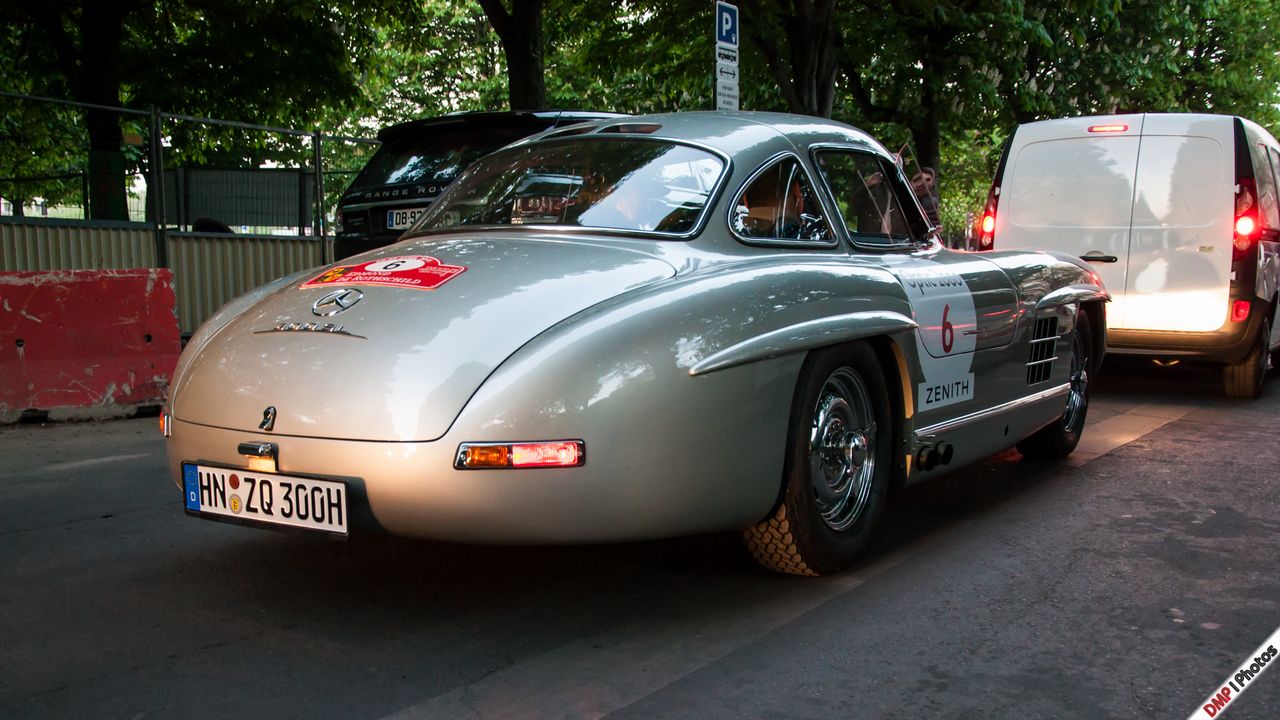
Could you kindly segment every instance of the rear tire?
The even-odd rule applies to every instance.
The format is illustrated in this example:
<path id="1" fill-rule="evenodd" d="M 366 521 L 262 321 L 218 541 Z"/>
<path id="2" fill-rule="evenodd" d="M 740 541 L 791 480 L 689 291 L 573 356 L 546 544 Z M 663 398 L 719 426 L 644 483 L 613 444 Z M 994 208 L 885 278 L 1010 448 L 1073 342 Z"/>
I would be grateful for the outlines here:
<path id="1" fill-rule="evenodd" d="M 1087 312 L 1081 307 L 1077 311 L 1075 328 L 1072 339 L 1071 365 L 1066 407 L 1060 418 L 1019 443 L 1016 448 L 1025 458 L 1033 460 L 1058 460 L 1070 454 L 1078 445 L 1087 415 L 1090 393 L 1090 371 L 1094 368 L 1091 325 Z"/>
<path id="2" fill-rule="evenodd" d="M 1253 348 L 1243 361 L 1223 368 L 1224 391 L 1228 397 L 1244 399 L 1258 398 L 1261 394 L 1269 357 L 1270 321 L 1264 319 Z"/>
<path id="3" fill-rule="evenodd" d="M 884 374 L 870 347 L 859 344 L 813 354 L 802 371 L 792 406 L 782 500 L 770 518 L 744 531 L 745 544 L 758 562 L 766 568 L 788 574 L 815 576 L 837 572 L 847 566 L 865 547 L 883 507 L 891 470 L 893 430 Z"/>

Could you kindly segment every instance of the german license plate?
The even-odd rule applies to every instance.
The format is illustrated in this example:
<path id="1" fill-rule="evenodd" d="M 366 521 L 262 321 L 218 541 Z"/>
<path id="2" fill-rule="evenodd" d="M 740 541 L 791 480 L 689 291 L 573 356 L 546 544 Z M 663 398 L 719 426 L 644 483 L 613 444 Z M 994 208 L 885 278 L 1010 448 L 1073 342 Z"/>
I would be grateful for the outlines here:
<path id="1" fill-rule="evenodd" d="M 397 209 L 388 211 L 386 225 L 387 229 L 407 229 L 427 210 L 424 208 L 409 208 L 407 209 Z"/>
<path id="2" fill-rule="evenodd" d="M 223 516 L 244 521 L 287 526 L 343 534 L 347 533 L 348 510 L 345 484 L 340 482 L 183 463 L 185 506 L 187 510 L 201 514 Z"/>

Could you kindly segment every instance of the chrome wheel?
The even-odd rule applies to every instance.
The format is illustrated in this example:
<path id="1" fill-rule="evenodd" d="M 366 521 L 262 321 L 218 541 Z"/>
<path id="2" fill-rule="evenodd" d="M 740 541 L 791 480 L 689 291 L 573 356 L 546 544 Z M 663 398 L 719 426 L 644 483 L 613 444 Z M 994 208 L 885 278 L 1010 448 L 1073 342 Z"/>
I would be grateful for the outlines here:
<path id="1" fill-rule="evenodd" d="M 868 505 L 875 475 L 875 450 L 876 422 L 866 385 L 860 376 L 849 368 L 839 368 L 827 378 L 817 400 L 808 445 L 809 476 L 819 512 L 826 525 L 836 531 L 845 530 L 857 522 Z"/>
<path id="2" fill-rule="evenodd" d="M 1081 429 L 1088 401 L 1088 359 L 1085 341 L 1081 335 L 1078 325 L 1073 340 L 1072 358 L 1066 409 L 1063 418 L 1064 429 L 1068 432 L 1076 432 Z"/>

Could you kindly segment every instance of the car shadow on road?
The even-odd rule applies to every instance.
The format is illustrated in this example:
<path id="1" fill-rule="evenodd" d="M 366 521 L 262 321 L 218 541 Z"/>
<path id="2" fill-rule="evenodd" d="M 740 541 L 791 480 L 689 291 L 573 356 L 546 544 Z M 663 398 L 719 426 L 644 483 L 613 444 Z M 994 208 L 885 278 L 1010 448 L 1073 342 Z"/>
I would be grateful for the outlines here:
<path id="1" fill-rule="evenodd" d="M 742 601 L 759 592 L 761 599 L 815 581 L 775 574 L 759 568 L 748 555 L 737 533 L 718 533 L 666 540 L 602 545 L 543 547 L 501 547 L 468 545 L 371 535 L 342 541 L 227 526 L 216 563 L 204 562 L 204 571 L 191 574 L 192 558 L 174 558 L 175 574 L 189 584 L 184 597 L 217 597 L 230 604 L 242 600 L 279 619 L 307 617 L 318 607 L 375 608 L 412 626 L 425 617 L 471 616 L 481 611 L 518 608 L 521 615 L 556 606 L 580 606 L 589 599 L 593 611 L 625 617 L 676 597 L 702 596 L 717 603 L 728 594 Z M 908 488 L 889 500 L 878 531 L 866 553 L 845 572 L 856 573 L 893 554 L 936 536 L 955 524 L 984 515 L 1053 480 L 1059 465 L 1026 462 L 1013 450 L 972 467 Z"/>

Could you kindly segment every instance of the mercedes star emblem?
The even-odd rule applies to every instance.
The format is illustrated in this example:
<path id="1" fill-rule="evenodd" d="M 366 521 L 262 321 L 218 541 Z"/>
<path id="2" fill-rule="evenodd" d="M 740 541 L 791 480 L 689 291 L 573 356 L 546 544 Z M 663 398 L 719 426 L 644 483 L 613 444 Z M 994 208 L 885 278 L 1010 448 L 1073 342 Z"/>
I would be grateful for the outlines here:
<path id="1" fill-rule="evenodd" d="M 312 305 L 312 313 L 321 317 L 332 316 L 342 312 L 355 305 L 363 296 L 362 292 L 353 288 L 346 288 L 333 291 L 318 299 Z"/>

